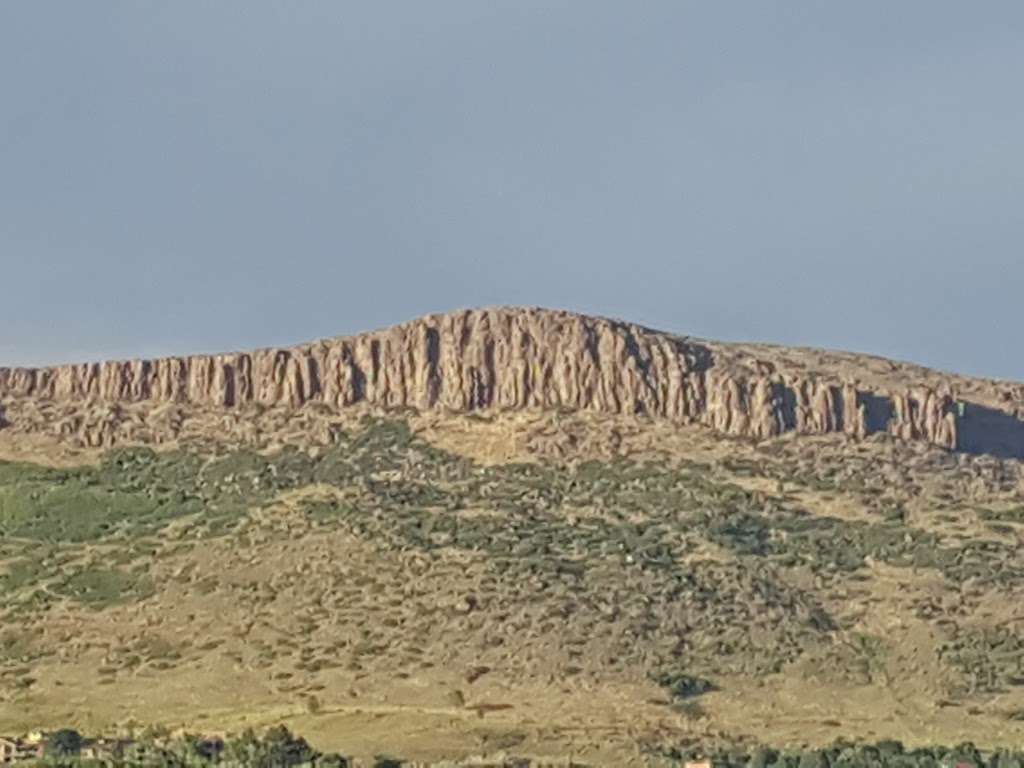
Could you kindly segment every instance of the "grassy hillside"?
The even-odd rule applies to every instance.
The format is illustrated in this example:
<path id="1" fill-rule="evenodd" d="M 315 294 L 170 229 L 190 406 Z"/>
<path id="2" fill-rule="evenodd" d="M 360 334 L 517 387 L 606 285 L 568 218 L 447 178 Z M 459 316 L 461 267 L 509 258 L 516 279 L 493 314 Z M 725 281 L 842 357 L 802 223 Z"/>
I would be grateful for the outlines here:
<path id="1" fill-rule="evenodd" d="M 691 742 L 826 744 L 839 737 L 1007 745 L 1024 737 L 1024 642 L 1017 631 L 1024 574 L 1019 464 L 900 444 L 882 436 L 856 446 L 839 437 L 763 443 L 701 439 L 699 430 L 675 430 L 663 440 L 647 426 L 549 415 L 528 424 L 503 418 L 452 417 L 443 431 L 416 419 L 368 418 L 337 427 L 324 446 L 243 448 L 207 442 L 161 450 L 122 447 L 81 466 L 55 468 L 20 461 L 0 464 L 0 732 L 70 722 L 92 733 L 131 721 L 221 730 L 285 720 L 323 749 L 391 751 L 425 759 L 506 750 L 552 756 L 575 754 L 600 764 L 651 759 Z M 526 447 L 497 456 L 479 449 L 495 442 Z"/>

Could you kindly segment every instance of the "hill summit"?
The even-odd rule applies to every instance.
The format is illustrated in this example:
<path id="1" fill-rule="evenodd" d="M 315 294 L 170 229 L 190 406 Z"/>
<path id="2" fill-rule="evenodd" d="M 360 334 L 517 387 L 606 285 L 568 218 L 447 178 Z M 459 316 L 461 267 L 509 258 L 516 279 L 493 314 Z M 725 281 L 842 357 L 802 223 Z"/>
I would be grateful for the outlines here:
<path id="1" fill-rule="evenodd" d="M 0 368 L 0 401 L 27 400 L 57 404 L 162 405 L 233 409 L 253 405 L 295 409 L 311 402 L 338 409 L 359 405 L 389 408 L 439 409 L 461 413 L 490 410 L 564 409 L 613 415 L 638 415 L 683 424 L 702 424 L 726 434 L 761 439 L 792 432 L 798 434 L 843 433 L 860 439 L 879 431 L 948 448 L 1014 454 L 1024 447 L 1016 422 L 1024 411 L 1024 387 L 959 377 L 864 356 L 755 345 L 713 343 L 651 330 L 634 324 L 544 309 L 496 308 L 432 315 L 384 330 L 279 349 L 242 353 L 70 365 L 38 369 Z M 116 440 L 116 428 L 81 435 L 86 442 L 108 444 Z"/>

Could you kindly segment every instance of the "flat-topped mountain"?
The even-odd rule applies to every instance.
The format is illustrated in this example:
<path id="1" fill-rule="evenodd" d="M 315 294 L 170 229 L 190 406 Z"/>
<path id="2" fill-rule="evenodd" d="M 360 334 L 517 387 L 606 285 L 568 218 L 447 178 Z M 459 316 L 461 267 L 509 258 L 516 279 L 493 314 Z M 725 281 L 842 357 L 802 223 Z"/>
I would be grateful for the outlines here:
<path id="1" fill-rule="evenodd" d="M 838 432 L 861 438 L 880 431 L 949 448 L 1009 455 L 1024 455 L 1020 418 L 1024 411 L 1024 386 L 961 377 L 865 356 L 755 345 L 713 343 L 659 332 L 623 322 L 541 309 L 498 308 L 433 315 L 384 330 L 293 347 L 241 353 L 70 365 L 38 369 L 0 368 L 0 400 L 29 400 L 59 404 L 162 404 L 231 409 L 254 405 L 297 408 L 312 402 L 339 409 L 357 405 L 470 412 L 487 410 L 566 409 L 614 415 L 640 415 L 682 424 L 703 424 L 730 435 L 766 438 L 788 433 L 819 434 Z M 110 434 L 87 437 L 109 442 Z"/>
<path id="2" fill-rule="evenodd" d="M 1016 746 L 1024 739 L 1024 640 L 1018 630 L 1024 587 L 1024 385 L 958 376 L 865 355 L 697 340 L 616 321 L 543 310 L 489 309 L 430 316 L 382 331 L 251 353 L 0 370 L 0 734 L 67 726 L 106 735 L 156 724 L 205 733 L 284 723 L 322 750 L 423 760 L 523 754 L 549 764 L 675 766 L 688 745 L 824 745 L 839 739 Z"/>

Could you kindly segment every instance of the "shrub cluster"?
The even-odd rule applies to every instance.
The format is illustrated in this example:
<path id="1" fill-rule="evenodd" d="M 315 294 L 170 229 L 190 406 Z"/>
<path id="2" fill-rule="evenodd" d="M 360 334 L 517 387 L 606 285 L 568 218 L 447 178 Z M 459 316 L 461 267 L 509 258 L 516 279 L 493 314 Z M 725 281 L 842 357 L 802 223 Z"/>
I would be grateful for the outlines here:
<path id="1" fill-rule="evenodd" d="M 1024 752 L 1008 750 L 983 751 L 970 742 L 951 747 L 937 746 L 907 749 L 898 741 L 883 741 L 873 744 L 859 744 L 841 741 L 824 748 L 780 750 L 763 747 L 754 749 L 734 749 L 722 748 L 709 753 L 693 746 L 665 750 L 663 756 L 682 762 L 708 762 L 715 768 L 1022 768 L 1024 764 Z"/>

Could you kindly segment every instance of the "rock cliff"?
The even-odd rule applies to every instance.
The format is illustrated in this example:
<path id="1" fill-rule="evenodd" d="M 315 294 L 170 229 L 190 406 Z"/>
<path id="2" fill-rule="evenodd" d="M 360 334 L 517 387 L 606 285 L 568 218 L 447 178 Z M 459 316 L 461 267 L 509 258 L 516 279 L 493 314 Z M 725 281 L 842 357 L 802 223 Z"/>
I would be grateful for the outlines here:
<path id="1" fill-rule="evenodd" d="M 463 412 L 485 409 L 571 409 L 613 414 L 639 414 L 680 423 L 699 423 L 730 435 L 768 438 L 790 432 L 805 434 L 845 433 L 858 438 L 879 431 L 952 449 L 958 447 L 958 410 L 953 377 L 932 376 L 926 383 L 894 379 L 869 385 L 858 380 L 856 366 L 825 366 L 819 371 L 799 362 L 772 360 L 771 349 L 709 343 L 662 333 L 626 323 L 550 310 L 503 308 L 437 314 L 385 330 L 282 349 L 266 349 L 248 353 L 68 365 L 49 368 L 0 368 L 0 401 L 30 400 L 66 404 L 173 404 L 232 409 L 253 403 L 276 408 L 294 408 L 313 401 L 338 409 L 361 403 L 384 408 L 446 409 Z"/>

